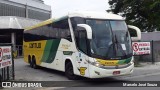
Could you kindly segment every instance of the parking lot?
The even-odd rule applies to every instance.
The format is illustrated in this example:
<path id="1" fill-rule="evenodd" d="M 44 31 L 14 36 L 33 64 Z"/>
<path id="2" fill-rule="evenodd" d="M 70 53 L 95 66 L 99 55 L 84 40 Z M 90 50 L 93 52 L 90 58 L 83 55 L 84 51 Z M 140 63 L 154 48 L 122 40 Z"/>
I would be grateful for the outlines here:
<path id="1" fill-rule="evenodd" d="M 56 81 L 52 83 L 54 83 L 58 82 L 59 83 L 63 83 L 63 85 L 59 86 L 54 85 L 53 87 L 35 88 L 4 88 L 4 90 L 40 90 L 45 90 L 66 89 L 68 90 L 75 89 L 74 87 L 91 87 L 89 88 L 83 88 L 85 90 L 91 89 L 96 90 L 96 87 L 98 90 L 98 87 L 107 87 L 102 89 L 110 88 L 107 86 L 118 85 L 120 84 L 118 82 L 131 81 L 160 81 L 159 74 L 160 76 L 160 64 L 157 63 L 153 65 L 154 64 L 148 63 L 142 63 L 142 67 L 135 67 L 135 68 L 134 72 L 130 75 L 124 76 L 111 77 L 98 79 L 94 79 L 80 78 L 80 80 L 72 81 L 68 80 L 65 76 L 63 72 L 61 72 L 54 70 L 49 69 L 41 67 L 38 69 L 34 69 L 29 66 L 29 64 L 25 63 L 23 60 L 23 58 L 18 58 L 20 59 L 15 59 L 15 81 Z M 121 90 L 127 90 L 127 88 L 121 88 Z M 81 88 L 76 88 L 80 90 Z M 149 88 L 146 89 L 150 90 Z M 115 81 L 117 82 L 113 82 L 114 81 Z M 157 88 L 155 89 L 157 90 Z M 68 81 L 70 82 L 67 82 Z M 70 85 L 71 84 L 73 85 Z"/>
<path id="2" fill-rule="evenodd" d="M 70 81 L 64 76 L 66 75 L 62 72 L 58 71 L 45 68 L 41 67 L 38 69 L 34 69 L 29 66 L 30 65 L 26 63 L 22 60 L 24 59 L 22 58 L 18 59 L 15 59 L 15 80 L 18 81 Z M 150 76 L 155 75 L 159 75 L 160 73 L 160 65 L 158 64 L 153 65 L 151 64 L 144 63 L 143 62 L 142 67 L 135 67 L 134 72 L 130 75 L 124 76 L 112 77 L 110 77 L 115 79 L 118 80 L 140 80 L 139 77 Z M 158 78 L 153 81 L 160 81 L 160 78 Z M 103 80 L 105 79 L 104 77 Z M 82 79 L 84 79 L 83 77 Z"/>

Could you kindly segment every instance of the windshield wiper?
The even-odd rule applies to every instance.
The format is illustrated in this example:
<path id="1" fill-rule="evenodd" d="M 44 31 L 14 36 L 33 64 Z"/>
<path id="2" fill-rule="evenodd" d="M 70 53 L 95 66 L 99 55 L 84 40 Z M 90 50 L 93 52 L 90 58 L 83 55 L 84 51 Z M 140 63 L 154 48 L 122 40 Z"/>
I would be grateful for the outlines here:
<path id="1" fill-rule="evenodd" d="M 120 45 L 122 51 L 125 56 L 127 55 L 126 52 L 123 50 L 122 46 L 120 44 L 118 41 L 116 34 L 114 35 L 114 38 L 115 38 L 115 43 L 117 45 L 116 53 L 117 53 L 117 52 L 119 48 L 118 48 L 118 45 Z M 116 55 L 118 55 L 116 54 Z"/>

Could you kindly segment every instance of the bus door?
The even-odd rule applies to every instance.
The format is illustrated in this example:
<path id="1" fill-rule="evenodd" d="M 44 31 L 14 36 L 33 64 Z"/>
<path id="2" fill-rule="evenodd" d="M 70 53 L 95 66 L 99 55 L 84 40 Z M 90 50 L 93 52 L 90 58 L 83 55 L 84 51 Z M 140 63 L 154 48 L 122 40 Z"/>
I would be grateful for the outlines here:
<path id="1" fill-rule="evenodd" d="M 80 74 L 82 76 L 89 76 L 88 68 L 89 70 L 87 60 L 88 60 L 87 57 L 87 38 L 86 31 L 82 30 L 81 30 L 79 31 L 78 32 L 78 36 L 76 42 L 77 40 L 77 45 L 79 50 L 78 55 L 78 60 L 77 60 L 79 64 L 79 68 L 78 66 Z"/>

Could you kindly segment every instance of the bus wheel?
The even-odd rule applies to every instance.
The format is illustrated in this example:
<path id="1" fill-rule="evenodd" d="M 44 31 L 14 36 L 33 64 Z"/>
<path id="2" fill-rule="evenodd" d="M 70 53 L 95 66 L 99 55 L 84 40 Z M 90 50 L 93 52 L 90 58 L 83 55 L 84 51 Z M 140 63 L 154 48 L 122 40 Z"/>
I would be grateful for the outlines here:
<path id="1" fill-rule="evenodd" d="M 30 63 L 30 67 L 33 68 L 33 64 L 31 60 Z"/>
<path id="2" fill-rule="evenodd" d="M 67 78 L 71 80 L 75 80 L 78 79 L 78 76 L 75 75 L 73 71 L 73 67 L 71 62 L 68 62 L 65 67 L 65 74 Z"/>
<path id="3" fill-rule="evenodd" d="M 32 65 L 34 69 L 37 69 L 38 67 L 36 63 L 36 60 L 34 56 L 32 60 Z"/>
<path id="4" fill-rule="evenodd" d="M 31 68 L 33 68 L 33 66 L 32 62 L 31 57 L 28 57 L 28 62 Z"/>

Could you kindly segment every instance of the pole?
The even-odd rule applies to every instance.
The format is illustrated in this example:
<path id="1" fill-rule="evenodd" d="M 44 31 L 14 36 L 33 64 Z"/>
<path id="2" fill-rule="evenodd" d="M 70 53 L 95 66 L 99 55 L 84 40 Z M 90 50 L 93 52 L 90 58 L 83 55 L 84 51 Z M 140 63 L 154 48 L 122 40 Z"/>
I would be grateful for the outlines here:
<path id="1" fill-rule="evenodd" d="M 154 49 L 153 51 L 154 48 L 153 39 L 151 43 L 152 43 L 152 63 L 153 65 L 155 61 L 154 58 Z"/>
<path id="2" fill-rule="evenodd" d="M 15 78 L 15 72 L 14 67 L 14 63 L 13 50 L 13 45 L 11 46 L 12 50 L 11 48 L 12 52 L 12 75 L 14 81 Z"/>

